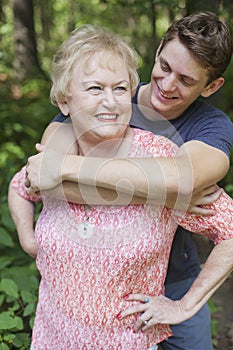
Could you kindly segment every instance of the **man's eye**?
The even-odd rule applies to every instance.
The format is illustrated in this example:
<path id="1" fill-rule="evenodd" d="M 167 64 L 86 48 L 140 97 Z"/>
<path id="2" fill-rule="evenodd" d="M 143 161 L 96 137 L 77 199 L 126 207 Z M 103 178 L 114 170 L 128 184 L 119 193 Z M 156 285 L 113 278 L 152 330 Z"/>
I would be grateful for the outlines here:
<path id="1" fill-rule="evenodd" d="M 182 84 L 188 87 L 190 86 L 190 87 L 194 85 L 193 80 L 192 82 L 187 79 L 183 78 L 179 79 L 181 80 Z"/>
<path id="2" fill-rule="evenodd" d="M 165 65 L 166 64 L 161 64 L 161 69 L 165 72 L 171 71 L 170 70 L 169 66 Z"/>

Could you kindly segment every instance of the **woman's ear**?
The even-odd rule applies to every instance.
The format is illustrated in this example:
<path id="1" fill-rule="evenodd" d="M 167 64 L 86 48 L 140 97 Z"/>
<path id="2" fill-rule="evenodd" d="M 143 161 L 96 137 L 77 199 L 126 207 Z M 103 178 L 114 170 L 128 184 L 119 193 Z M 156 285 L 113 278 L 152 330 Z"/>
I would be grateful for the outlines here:
<path id="1" fill-rule="evenodd" d="M 208 97 L 210 96 L 217 91 L 222 87 L 225 81 L 223 77 L 221 77 L 217 79 L 212 82 L 207 86 L 204 89 L 201 95 L 203 97 Z"/>
<path id="2" fill-rule="evenodd" d="M 62 102 L 57 101 L 57 104 L 62 113 L 66 116 L 70 115 L 69 114 L 69 109 L 66 101 Z"/>

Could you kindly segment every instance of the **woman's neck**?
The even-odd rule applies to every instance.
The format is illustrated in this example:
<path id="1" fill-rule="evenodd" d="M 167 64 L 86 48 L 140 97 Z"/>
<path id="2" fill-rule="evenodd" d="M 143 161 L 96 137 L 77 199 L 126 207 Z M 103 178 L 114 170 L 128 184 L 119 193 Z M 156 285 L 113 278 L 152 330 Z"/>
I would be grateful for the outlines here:
<path id="1" fill-rule="evenodd" d="M 93 139 L 88 140 L 88 137 L 84 136 L 78 139 L 79 151 L 79 155 L 83 156 L 98 157 L 126 157 L 128 154 L 132 139 L 133 134 L 133 130 L 129 127 L 127 127 L 124 137 L 118 138 L 108 139 L 97 142 L 93 142 Z"/>

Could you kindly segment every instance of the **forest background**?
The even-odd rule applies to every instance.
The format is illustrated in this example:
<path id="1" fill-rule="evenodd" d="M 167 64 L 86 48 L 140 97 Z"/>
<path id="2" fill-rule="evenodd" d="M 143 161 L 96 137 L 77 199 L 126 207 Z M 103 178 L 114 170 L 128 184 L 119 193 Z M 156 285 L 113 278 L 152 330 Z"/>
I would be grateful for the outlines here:
<path id="1" fill-rule="evenodd" d="M 19 170 L 29 156 L 35 153 L 34 144 L 40 140 L 43 131 L 58 110 L 50 104 L 49 97 L 50 83 L 49 76 L 51 60 L 56 50 L 61 43 L 76 26 L 87 23 L 102 25 L 111 30 L 120 34 L 131 44 L 135 47 L 140 56 L 141 62 L 139 73 L 142 81 L 149 81 L 151 70 L 156 49 L 163 34 L 171 22 L 177 18 L 201 10 L 209 10 L 217 13 L 233 27 L 233 0 L 224 1 L 162 0 L 60 0 L 0 0 L 0 120 L 1 126 L 0 149 L 0 201 L 1 205 L 0 218 L 0 350 L 17 349 L 29 349 L 30 345 L 31 331 L 34 319 L 39 279 L 34 260 L 25 254 L 19 245 L 15 228 L 10 216 L 7 203 L 7 193 L 9 182 L 15 172 Z M 233 119 L 233 65 L 232 63 L 225 74 L 226 82 L 223 88 L 208 101 L 225 111 Z M 231 167 L 226 177 L 220 183 L 229 194 L 233 197 L 233 173 L 232 169 L 233 157 L 231 156 Z M 217 346 L 218 324 L 212 316 L 213 340 Z M 210 301 L 212 313 L 216 307 Z"/>

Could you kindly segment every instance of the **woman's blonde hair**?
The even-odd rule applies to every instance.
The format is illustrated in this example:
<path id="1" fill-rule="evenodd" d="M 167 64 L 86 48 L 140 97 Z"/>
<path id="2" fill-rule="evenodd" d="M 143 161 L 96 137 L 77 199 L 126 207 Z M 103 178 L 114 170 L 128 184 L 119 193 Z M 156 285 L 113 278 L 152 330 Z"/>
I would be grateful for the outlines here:
<path id="1" fill-rule="evenodd" d="M 111 56 L 113 55 L 122 59 L 128 69 L 132 93 L 132 95 L 138 85 L 139 79 L 137 71 L 138 65 L 138 56 L 135 50 L 128 45 L 121 37 L 99 26 L 89 25 L 84 25 L 74 30 L 69 37 L 60 47 L 54 57 L 52 65 L 51 74 L 52 85 L 50 93 L 51 102 L 57 106 L 57 102 L 65 102 L 67 98 L 71 96 L 70 91 L 70 85 L 74 69 L 77 65 L 83 69 L 88 69 L 88 62 L 96 53 L 100 53 L 103 59 L 102 66 L 111 69 Z"/>

